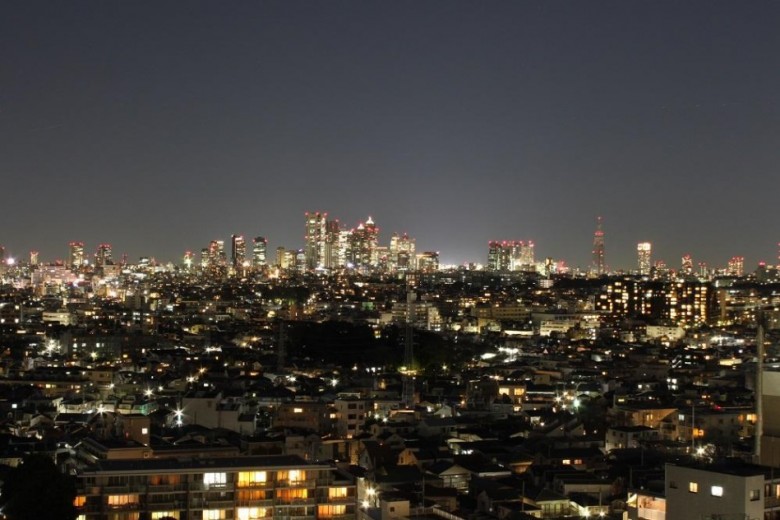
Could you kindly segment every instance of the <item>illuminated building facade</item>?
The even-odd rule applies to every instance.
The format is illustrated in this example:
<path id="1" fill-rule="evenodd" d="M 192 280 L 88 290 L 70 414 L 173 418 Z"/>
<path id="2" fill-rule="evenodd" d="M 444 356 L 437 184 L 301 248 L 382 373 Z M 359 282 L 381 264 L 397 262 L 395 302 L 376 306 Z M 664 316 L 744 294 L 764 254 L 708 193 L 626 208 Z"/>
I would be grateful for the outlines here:
<path id="1" fill-rule="evenodd" d="M 694 268 L 693 269 L 694 264 L 693 260 L 690 254 L 685 254 L 681 259 L 681 273 L 684 275 L 689 276 L 693 274 Z"/>
<path id="2" fill-rule="evenodd" d="M 744 275 L 744 257 L 738 256 L 734 256 L 729 260 L 728 265 L 728 274 L 731 276 L 736 276 L 740 277 Z"/>
<path id="3" fill-rule="evenodd" d="M 353 229 L 350 234 L 347 252 L 347 262 L 360 271 L 365 272 L 372 270 L 378 263 L 378 252 L 377 250 L 379 229 L 369 215 L 365 223 L 360 223 L 357 228 Z"/>
<path id="4" fill-rule="evenodd" d="M 246 243 L 243 236 L 235 234 L 231 236 L 231 263 L 234 269 L 238 269 L 242 268 L 246 260 Z"/>
<path id="5" fill-rule="evenodd" d="M 77 269 L 85 265 L 84 248 L 84 243 L 77 241 L 73 241 L 69 243 L 69 265 L 71 269 Z"/>
<path id="6" fill-rule="evenodd" d="M 487 269 L 491 271 L 531 271 L 535 269 L 535 244 L 531 241 L 489 241 Z"/>
<path id="7" fill-rule="evenodd" d="M 313 212 L 312 213 L 305 213 L 305 267 L 310 270 L 323 267 L 325 266 L 326 252 L 326 243 L 327 213 Z"/>
<path id="8" fill-rule="evenodd" d="M 252 266 L 256 268 L 264 268 L 267 264 L 267 238 L 260 236 L 253 238 L 252 262 Z"/>
<path id="9" fill-rule="evenodd" d="M 389 253 L 388 266 L 391 271 L 398 271 L 403 272 L 415 269 L 415 240 L 411 238 L 405 232 L 402 236 L 395 232 L 391 238 L 389 249 Z"/>
<path id="10" fill-rule="evenodd" d="M 102 460 L 78 474 L 76 504 L 81 520 L 93 520 L 109 518 L 138 519 L 144 518 L 205 519 L 313 518 L 350 520 L 356 518 L 356 487 L 352 478 L 325 464 L 311 464 L 294 455 L 275 455 L 220 458 Z"/>
<path id="11" fill-rule="evenodd" d="M 652 244 L 649 242 L 641 242 L 637 244 L 637 259 L 638 273 L 643 276 L 647 276 L 650 275 L 652 262 Z"/>
<path id="12" fill-rule="evenodd" d="M 95 257 L 95 262 L 96 266 L 101 267 L 113 264 L 112 255 L 112 248 L 110 244 L 103 243 L 99 245 Z"/>
<path id="13" fill-rule="evenodd" d="M 419 271 L 429 273 L 435 272 L 439 270 L 439 252 L 424 252 L 419 254 L 417 258 L 417 267 Z"/>

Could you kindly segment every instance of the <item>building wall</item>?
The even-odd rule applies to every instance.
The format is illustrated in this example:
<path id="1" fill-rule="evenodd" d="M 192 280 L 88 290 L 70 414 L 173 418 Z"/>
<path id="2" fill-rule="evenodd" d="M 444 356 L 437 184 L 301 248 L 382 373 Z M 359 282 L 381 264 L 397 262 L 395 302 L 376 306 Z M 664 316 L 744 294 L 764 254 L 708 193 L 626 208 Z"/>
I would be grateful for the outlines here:
<path id="1" fill-rule="evenodd" d="M 764 519 L 764 474 L 746 476 L 723 473 L 667 464 L 665 482 L 667 511 L 666 520 L 689 520 L 701 518 L 748 519 Z M 717 496 L 719 489 L 722 495 Z"/>

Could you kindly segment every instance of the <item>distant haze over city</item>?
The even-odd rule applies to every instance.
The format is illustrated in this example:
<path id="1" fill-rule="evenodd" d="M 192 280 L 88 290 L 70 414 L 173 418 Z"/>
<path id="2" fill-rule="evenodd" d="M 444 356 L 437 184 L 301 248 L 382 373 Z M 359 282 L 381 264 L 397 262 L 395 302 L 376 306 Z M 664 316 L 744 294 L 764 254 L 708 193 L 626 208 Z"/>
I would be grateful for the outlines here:
<path id="1" fill-rule="evenodd" d="M 115 258 L 147 256 L 178 263 L 187 249 L 197 253 L 213 239 L 229 240 L 231 234 L 268 237 L 269 249 L 304 247 L 304 211 L 326 211 L 350 228 L 372 215 L 380 229 L 379 242 L 386 245 L 394 231 L 415 237 L 418 251 L 440 251 L 441 264 L 486 263 L 489 240 L 534 240 L 537 261 L 549 256 L 585 270 L 589 267 L 597 216 L 604 216 L 605 262 L 610 269 L 636 269 L 638 241 L 653 243 L 652 258 L 677 269 L 684 254 L 712 266 L 724 266 L 732 256 L 744 256 L 746 272 L 762 261 L 777 264 L 780 133 L 779 3 L 702 1 L 513 2 L 483 3 L 467 1 L 320 2 L 270 1 L 241 3 L 205 2 L 88 2 L 20 1 L 3 6 L 0 106 L 4 222 L 0 239 L 9 256 L 24 258 L 35 249 L 43 262 L 66 258 L 69 241 L 82 241 L 91 256 L 99 243 L 112 243 Z"/>

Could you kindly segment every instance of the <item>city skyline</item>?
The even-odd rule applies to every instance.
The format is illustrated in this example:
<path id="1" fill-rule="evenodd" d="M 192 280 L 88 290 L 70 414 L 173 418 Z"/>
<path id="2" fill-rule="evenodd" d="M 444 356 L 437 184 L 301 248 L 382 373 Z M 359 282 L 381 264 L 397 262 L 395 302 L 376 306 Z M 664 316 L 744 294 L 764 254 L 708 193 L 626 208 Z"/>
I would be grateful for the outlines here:
<path id="1" fill-rule="evenodd" d="M 537 264 L 544 263 L 546 257 L 565 264 L 566 268 L 596 274 L 606 274 L 610 272 L 637 272 L 648 274 L 651 267 L 660 262 L 664 268 L 676 271 L 685 270 L 683 263 L 691 263 L 693 271 L 698 271 L 702 265 L 708 269 L 728 269 L 737 261 L 748 273 L 763 263 L 770 266 L 780 265 L 780 242 L 775 251 L 777 257 L 772 256 L 756 261 L 753 265 L 746 263 L 744 256 L 736 252 L 727 258 L 710 261 L 697 255 L 695 248 L 686 249 L 673 257 L 664 257 L 657 252 L 669 250 L 654 241 L 638 241 L 623 245 L 631 248 L 633 256 L 627 265 L 616 266 L 610 263 L 609 233 L 605 229 L 605 219 L 600 215 L 594 221 L 590 257 L 590 263 L 576 264 L 569 260 L 573 257 L 586 255 L 581 251 L 575 256 L 553 257 L 547 254 L 543 244 L 537 249 L 538 240 L 528 236 L 518 239 L 520 235 L 491 239 L 486 242 L 480 258 L 468 259 L 458 262 L 447 262 L 448 252 L 434 250 L 417 243 L 417 255 L 433 250 L 442 256 L 441 266 L 461 266 L 471 263 L 491 269 L 491 252 L 494 244 L 509 247 L 523 247 L 526 243 L 530 246 L 531 256 Z M 260 232 L 253 233 L 233 231 L 206 239 L 183 250 L 179 254 L 169 258 L 157 255 L 152 251 L 144 251 L 137 255 L 133 255 L 119 247 L 111 240 L 104 240 L 93 243 L 82 239 L 65 241 L 61 245 L 62 253 L 49 256 L 44 253 L 57 247 L 38 247 L 24 252 L 0 243 L 4 258 L 19 262 L 27 262 L 33 254 L 36 261 L 43 264 L 61 262 L 69 265 L 74 263 L 74 244 L 78 249 L 79 264 L 85 260 L 89 263 L 105 263 L 106 251 L 109 260 L 119 264 L 125 257 L 129 263 L 134 263 L 140 258 L 150 258 L 162 263 L 182 264 L 187 256 L 194 264 L 207 252 L 210 258 L 216 254 L 211 250 L 219 241 L 226 261 L 235 264 L 233 241 L 240 240 L 243 248 L 241 257 L 251 263 L 253 255 L 252 244 L 254 239 L 264 239 L 263 253 L 268 264 L 274 264 L 277 248 L 289 251 L 299 251 L 309 256 L 306 235 L 296 243 L 280 243 Z M 310 216 L 322 217 L 323 234 L 326 222 L 335 223 L 341 231 L 360 229 L 366 222 L 374 226 L 373 215 L 351 227 L 332 212 L 324 211 L 303 212 L 300 223 L 305 232 L 309 232 Z M 405 231 L 388 230 L 386 226 L 377 225 L 378 245 L 386 248 L 390 246 L 394 236 L 408 236 L 413 242 L 417 241 L 413 230 Z M 306 261 L 307 270 L 322 265 L 322 261 Z M 325 235 L 316 238 L 324 247 Z M 597 258 L 603 263 L 600 269 L 597 263 Z"/>
<path id="2" fill-rule="evenodd" d="M 653 257 L 676 269 L 685 253 L 714 267 L 740 255 L 748 272 L 761 261 L 776 264 L 778 235 L 771 225 L 780 180 L 775 172 L 780 156 L 780 76 L 774 50 L 780 47 L 780 4 L 770 2 L 668 1 L 587 4 L 520 1 L 489 5 L 449 0 L 327 4 L 287 1 L 238 4 L 192 1 L 184 8 L 152 2 L 115 3 L 34 1 L 9 4 L 0 22 L 4 53 L 0 57 L 0 138 L 6 147 L 2 164 L 5 215 L 0 241 L 15 258 L 38 250 L 41 262 L 66 257 L 68 241 L 83 241 L 90 256 L 101 243 L 112 243 L 114 258 L 148 256 L 171 262 L 231 234 L 268 237 L 270 246 L 303 247 L 302 212 L 322 207 L 350 225 L 373 215 L 382 229 L 381 242 L 386 245 L 393 230 L 416 237 L 418 251 L 440 251 L 442 264 L 486 263 L 489 240 L 535 240 L 538 258 L 552 257 L 584 270 L 591 267 L 596 216 L 604 217 L 605 265 L 611 269 L 635 269 L 637 243 L 652 242 Z"/>

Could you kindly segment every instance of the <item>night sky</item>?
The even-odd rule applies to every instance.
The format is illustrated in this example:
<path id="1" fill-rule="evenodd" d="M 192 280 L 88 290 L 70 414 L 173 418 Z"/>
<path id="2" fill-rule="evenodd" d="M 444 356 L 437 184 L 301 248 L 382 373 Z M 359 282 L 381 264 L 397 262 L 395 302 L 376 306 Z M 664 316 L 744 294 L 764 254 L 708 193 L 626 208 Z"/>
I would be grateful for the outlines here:
<path id="1" fill-rule="evenodd" d="M 775 264 L 780 236 L 780 1 L 461 1 L 455 0 L 357 1 L 20 1 L 0 4 L 0 166 L 4 215 L 0 240 L 10 255 L 23 256 L 35 248 L 46 261 L 65 257 L 69 240 L 82 240 L 91 254 L 99 242 L 113 243 L 115 258 L 126 252 L 132 262 L 142 255 L 179 261 L 185 250 L 198 251 L 212 239 L 229 241 L 230 233 L 268 237 L 270 246 L 302 247 L 305 211 L 323 210 L 352 227 L 371 214 L 381 229 L 380 242 L 386 245 L 393 230 L 416 236 L 418 250 L 439 250 L 443 263 L 485 262 L 490 239 L 533 239 L 538 256 L 564 259 L 572 266 L 588 267 L 596 216 L 604 216 L 607 264 L 614 268 L 635 268 L 637 241 L 653 241 L 654 255 L 676 269 L 684 252 L 718 267 L 741 254 L 749 271 L 762 259 Z"/>

